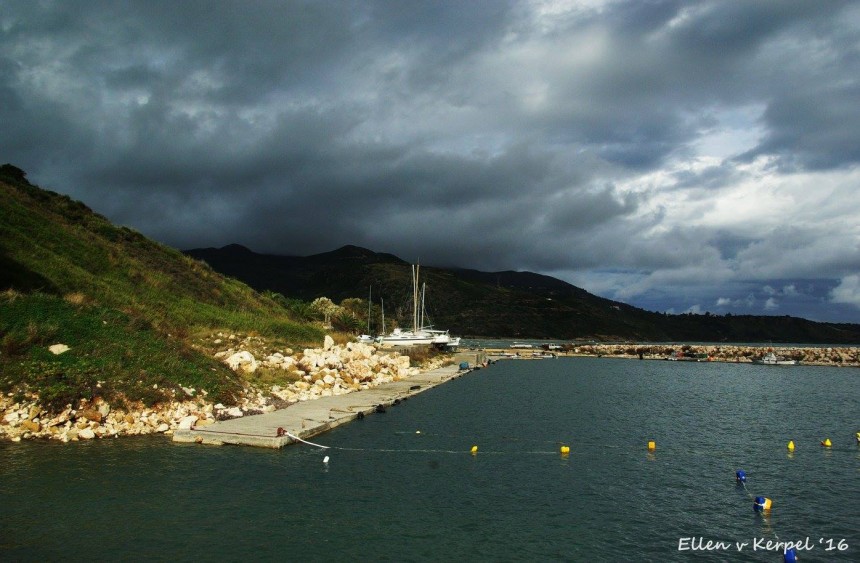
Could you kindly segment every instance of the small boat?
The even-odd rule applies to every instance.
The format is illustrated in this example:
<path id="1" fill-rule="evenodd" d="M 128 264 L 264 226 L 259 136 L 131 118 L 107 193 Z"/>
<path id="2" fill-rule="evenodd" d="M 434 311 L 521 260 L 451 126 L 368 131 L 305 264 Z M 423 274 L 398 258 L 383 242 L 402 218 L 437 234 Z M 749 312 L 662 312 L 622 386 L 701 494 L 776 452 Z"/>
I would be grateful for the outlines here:
<path id="1" fill-rule="evenodd" d="M 399 328 L 395 328 L 391 334 L 378 337 L 376 342 L 385 347 L 399 347 L 419 345 L 429 345 L 433 344 L 434 336 L 423 331 L 405 331 Z"/>
<path id="2" fill-rule="evenodd" d="M 681 361 L 700 362 L 711 361 L 706 354 L 692 354 L 686 353 L 682 351 L 674 351 L 670 356 L 665 359 L 672 361 Z"/>
<path id="3" fill-rule="evenodd" d="M 438 330 L 427 327 L 420 329 L 421 333 L 427 334 L 433 337 L 432 343 L 436 348 L 443 349 L 452 349 L 458 347 L 460 343 L 460 337 L 451 336 L 447 330 Z"/>
<path id="4" fill-rule="evenodd" d="M 787 359 L 777 355 L 772 351 L 761 357 L 753 359 L 752 363 L 760 365 L 798 365 L 799 363 L 797 360 Z"/>

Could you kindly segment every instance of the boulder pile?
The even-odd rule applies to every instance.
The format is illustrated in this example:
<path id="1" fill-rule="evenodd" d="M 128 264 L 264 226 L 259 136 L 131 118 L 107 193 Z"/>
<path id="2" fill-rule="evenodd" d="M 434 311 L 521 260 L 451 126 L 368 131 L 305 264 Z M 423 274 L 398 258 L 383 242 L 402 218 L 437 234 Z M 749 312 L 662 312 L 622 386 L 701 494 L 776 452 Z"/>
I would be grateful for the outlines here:
<path id="1" fill-rule="evenodd" d="M 59 440 L 64 442 L 116 437 L 122 435 L 172 434 L 173 430 L 191 422 L 199 426 L 213 423 L 215 418 L 213 405 L 194 401 L 174 402 L 156 407 L 127 410 L 114 409 L 100 398 L 92 402 L 84 400 L 74 409 L 69 405 L 60 414 L 50 415 L 39 405 L 37 396 L 30 395 L 21 400 L 15 400 L 10 394 L 0 398 L 0 410 L 3 414 L 0 426 L 0 435 L 15 441 L 32 438 L 45 438 Z"/>
<path id="2" fill-rule="evenodd" d="M 418 374 L 420 370 L 410 366 L 410 357 L 393 354 L 379 354 L 375 346 L 354 342 L 336 346 L 332 337 L 326 336 L 322 348 L 306 349 L 299 353 L 286 349 L 281 352 L 261 353 L 262 340 L 257 337 L 241 339 L 231 335 L 223 338 L 233 347 L 216 352 L 214 356 L 236 372 L 248 376 L 263 368 L 283 373 L 289 384 L 273 385 L 265 389 L 246 384 L 243 397 L 233 407 L 207 401 L 205 393 L 183 387 L 189 400 L 171 402 L 151 407 L 139 407 L 126 410 L 115 408 L 100 398 L 68 406 L 60 414 L 50 415 L 40 406 L 38 396 L 30 393 L 21 398 L 10 393 L 0 397 L 0 437 L 18 441 L 31 438 L 57 439 L 64 442 L 114 437 L 123 435 L 172 434 L 174 430 L 211 424 L 216 421 L 268 412 L 295 402 L 358 391 Z M 422 369 L 434 369 L 443 363 L 440 358 Z"/>
<path id="3" fill-rule="evenodd" d="M 567 347 L 567 351 L 574 355 L 604 356 L 634 358 L 641 356 L 645 359 L 666 359 L 680 354 L 687 357 L 697 357 L 704 360 L 739 363 L 749 362 L 766 354 L 770 351 L 787 359 L 794 359 L 805 365 L 837 366 L 846 367 L 860 367 L 860 347 L 812 347 L 808 346 L 770 347 L 735 345 L 628 344 L 596 344 Z"/>

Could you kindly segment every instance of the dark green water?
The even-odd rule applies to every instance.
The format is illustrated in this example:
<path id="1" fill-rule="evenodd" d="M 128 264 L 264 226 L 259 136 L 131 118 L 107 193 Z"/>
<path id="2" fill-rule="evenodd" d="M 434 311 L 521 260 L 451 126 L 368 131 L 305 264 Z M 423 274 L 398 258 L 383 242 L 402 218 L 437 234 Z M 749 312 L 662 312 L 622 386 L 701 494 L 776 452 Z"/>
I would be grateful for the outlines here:
<path id="1" fill-rule="evenodd" d="M 813 550 L 800 552 L 801 561 L 860 561 L 860 451 L 853 434 L 860 429 L 859 370 L 800 366 L 789 368 L 711 363 L 687 363 L 583 358 L 500 362 L 315 439 L 333 448 L 325 451 L 301 444 L 278 451 L 231 447 L 178 446 L 163 438 L 121 439 L 72 444 L 36 443 L 0 444 L 0 561 L 114 560 L 227 561 L 253 560 L 328 561 L 380 560 L 385 561 L 782 561 L 781 551 L 752 551 L 754 541 L 808 541 Z M 732 547 L 701 551 L 678 551 L 680 537 L 729 542 Z M 768 517 L 753 512 L 750 494 L 770 497 L 774 504 Z M 739 468 L 748 473 L 747 490 L 736 485 L 734 476 Z M 557 453 L 562 442 L 572 448 L 568 458 Z M 834 447 L 826 451 L 818 442 L 829 436 Z M 792 456 L 785 449 L 790 439 L 798 446 Z M 657 442 L 656 453 L 646 452 L 649 439 Z M 749 542 L 741 552 L 734 542 Z"/>

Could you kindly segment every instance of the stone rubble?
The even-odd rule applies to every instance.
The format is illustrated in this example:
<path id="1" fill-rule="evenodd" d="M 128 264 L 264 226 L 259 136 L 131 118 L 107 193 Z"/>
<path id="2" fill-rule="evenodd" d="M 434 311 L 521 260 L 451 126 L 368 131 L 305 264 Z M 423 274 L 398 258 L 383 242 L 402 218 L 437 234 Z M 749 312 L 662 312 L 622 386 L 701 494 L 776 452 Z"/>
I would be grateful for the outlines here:
<path id="1" fill-rule="evenodd" d="M 340 347 L 327 335 L 322 348 L 307 349 L 295 354 L 290 350 L 270 354 L 259 360 L 239 342 L 235 335 L 219 336 L 235 347 L 213 355 L 239 374 L 251 374 L 262 367 L 272 370 L 282 370 L 293 382 L 287 385 L 274 385 L 265 390 L 247 386 L 238 406 L 208 403 L 205 392 L 197 393 L 195 389 L 182 387 L 188 399 L 180 401 L 176 400 L 149 408 L 141 406 L 128 411 L 113 407 L 100 398 L 68 406 L 58 414 L 50 415 L 39 404 L 38 397 L 31 394 L 18 401 L 12 393 L 0 396 L 0 438 L 15 441 L 38 438 L 58 440 L 64 442 L 139 435 L 157 434 L 172 435 L 174 430 L 209 425 L 219 420 L 269 412 L 292 403 L 358 391 L 418 374 L 420 369 L 411 367 L 409 356 L 380 354 L 374 346 L 353 342 Z M 436 369 L 445 359 L 436 359 L 422 369 Z M 251 344 L 248 338 L 243 344 Z"/>
<path id="2" fill-rule="evenodd" d="M 804 365 L 836 366 L 843 367 L 860 367 L 860 347 L 823 347 L 777 346 L 771 347 L 732 345 L 639 344 L 592 344 L 588 345 L 567 346 L 565 352 L 572 355 L 604 356 L 626 358 L 638 358 L 641 352 L 643 359 L 666 359 L 680 353 L 688 357 L 699 357 L 703 360 L 738 363 L 751 363 L 754 358 L 758 358 L 772 350 L 776 354 L 785 358 L 797 360 Z"/>

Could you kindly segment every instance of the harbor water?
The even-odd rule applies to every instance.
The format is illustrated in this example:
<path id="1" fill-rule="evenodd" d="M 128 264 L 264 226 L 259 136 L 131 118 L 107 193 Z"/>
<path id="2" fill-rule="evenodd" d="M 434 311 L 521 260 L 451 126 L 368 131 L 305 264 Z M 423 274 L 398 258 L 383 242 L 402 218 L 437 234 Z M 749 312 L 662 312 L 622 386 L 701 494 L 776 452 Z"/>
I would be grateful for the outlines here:
<path id="1" fill-rule="evenodd" d="M 68 444 L 33 442 L 0 444 L 0 561 L 276 561 L 781 561 L 784 542 L 798 543 L 801 561 L 860 561 L 860 449 L 854 435 L 860 428 L 860 372 L 854 369 L 582 358 L 501 361 L 314 439 L 329 450 L 301 444 L 279 450 L 172 444 L 167 437 L 124 438 Z M 773 500 L 768 514 L 752 510 L 755 495 Z M 735 483 L 737 470 L 746 471 L 746 486 Z M 829 449 L 819 445 L 827 437 L 833 442 Z"/>

